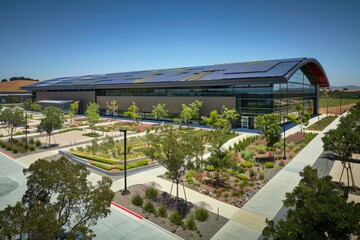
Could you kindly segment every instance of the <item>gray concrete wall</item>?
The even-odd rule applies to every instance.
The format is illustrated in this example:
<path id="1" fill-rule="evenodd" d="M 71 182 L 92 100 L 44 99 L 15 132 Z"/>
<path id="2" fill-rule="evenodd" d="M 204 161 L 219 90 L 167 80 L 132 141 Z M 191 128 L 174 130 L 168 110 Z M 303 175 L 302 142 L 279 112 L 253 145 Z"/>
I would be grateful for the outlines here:
<path id="1" fill-rule="evenodd" d="M 101 110 L 106 108 L 106 101 L 116 100 L 119 105 L 119 110 L 125 110 L 135 102 L 138 107 L 142 109 L 143 112 L 151 112 L 153 106 L 159 104 L 157 103 L 165 104 L 170 113 L 180 113 L 182 110 L 181 104 L 188 104 L 196 100 L 203 101 L 202 107 L 200 111 L 200 115 L 209 115 L 210 110 L 216 110 L 221 112 L 222 106 L 224 105 L 229 108 L 235 108 L 236 104 L 236 100 L 235 97 L 169 97 L 163 96 L 159 97 L 143 96 L 97 96 L 97 102 L 100 106 Z"/>
<path id="2" fill-rule="evenodd" d="M 80 102 L 79 107 L 79 111 L 80 113 L 84 113 L 88 104 L 91 102 L 95 102 L 95 92 L 87 92 L 71 91 L 68 91 L 64 92 L 36 92 L 36 101 L 45 100 L 79 100 Z"/>

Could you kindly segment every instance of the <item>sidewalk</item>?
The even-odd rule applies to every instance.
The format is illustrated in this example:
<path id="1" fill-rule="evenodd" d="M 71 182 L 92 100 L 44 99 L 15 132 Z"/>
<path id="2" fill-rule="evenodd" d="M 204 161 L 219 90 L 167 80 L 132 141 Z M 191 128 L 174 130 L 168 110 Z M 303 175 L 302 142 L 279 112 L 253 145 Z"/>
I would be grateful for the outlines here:
<path id="1" fill-rule="evenodd" d="M 291 192 L 298 184 L 300 180 L 299 172 L 307 165 L 313 165 L 314 163 L 323 151 L 323 144 L 321 139 L 324 135 L 324 132 L 336 127 L 340 119 L 338 118 L 320 133 L 288 164 L 279 172 L 256 194 L 240 209 L 239 209 L 231 216 L 230 221 L 211 239 L 257 239 L 261 236 L 263 228 L 265 227 L 265 218 L 273 219 L 282 207 L 286 192 Z M 286 131 L 286 135 L 290 135 L 300 130 L 297 126 Z M 312 118 L 309 125 L 317 121 L 317 119 Z"/>

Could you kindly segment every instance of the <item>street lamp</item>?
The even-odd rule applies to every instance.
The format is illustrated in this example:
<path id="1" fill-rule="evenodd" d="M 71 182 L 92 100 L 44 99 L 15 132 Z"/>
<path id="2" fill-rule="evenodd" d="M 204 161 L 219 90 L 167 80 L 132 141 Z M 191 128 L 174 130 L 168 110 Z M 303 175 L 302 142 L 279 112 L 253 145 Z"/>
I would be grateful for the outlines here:
<path id="1" fill-rule="evenodd" d="M 25 115 L 25 137 L 26 141 L 25 146 L 26 152 L 28 149 L 28 124 L 27 126 L 28 122 L 28 117 L 26 112 Z"/>
<path id="2" fill-rule="evenodd" d="M 286 116 L 283 117 L 284 120 L 283 125 L 283 129 L 284 135 L 283 140 L 284 154 L 283 159 L 285 160 L 287 159 L 286 152 L 286 139 L 285 132 L 286 134 L 286 129 L 285 125 L 286 125 L 285 119 L 288 117 Z"/>
<path id="3" fill-rule="evenodd" d="M 121 191 L 122 196 L 123 195 L 126 195 L 130 193 L 129 189 L 128 191 L 127 188 L 127 171 L 126 154 L 126 143 L 127 139 L 126 136 L 127 130 L 125 129 L 120 129 L 119 131 L 124 133 L 124 172 L 125 186 L 124 190 Z"/>

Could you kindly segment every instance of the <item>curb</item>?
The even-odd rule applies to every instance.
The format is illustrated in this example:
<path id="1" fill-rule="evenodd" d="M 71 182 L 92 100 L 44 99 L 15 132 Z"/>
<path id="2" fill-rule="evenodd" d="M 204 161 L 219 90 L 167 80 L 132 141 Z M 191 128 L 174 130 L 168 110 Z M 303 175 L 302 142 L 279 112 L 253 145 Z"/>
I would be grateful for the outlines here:
<path id="1" fill-rule="evenodd" d="M 0 154 L 1 153 L 13 159 L 14 160 L 16 160 L 16 158 L 12 155 L 2 150 L 0 150 Z"/>
<path id="2" fill-rule="evenodd" d="M 124 211 L 142 220 L 143 220 L 143 217 L 126 208 L 112 201 L 111 204 L 116 207 L 119 208 Z"/>

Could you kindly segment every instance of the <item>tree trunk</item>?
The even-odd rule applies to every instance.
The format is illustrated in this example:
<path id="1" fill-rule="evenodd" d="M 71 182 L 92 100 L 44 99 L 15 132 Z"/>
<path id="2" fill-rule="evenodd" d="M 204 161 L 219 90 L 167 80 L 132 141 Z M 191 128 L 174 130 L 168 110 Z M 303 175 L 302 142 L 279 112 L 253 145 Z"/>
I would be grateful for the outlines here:
<path id="1" fill-rule="evenodd" d="M 176 182 L 176 202 L 178 202 L 179 195 L 179 191 L 178 187 L 179 183 L 179 179 L 177 179 Z"/>
<path id="2" fill-rule="evenodd" d="M 51 133 L 48 134 L 49 140 L 49 145 L 50 147 L 51 137 Z"/>

